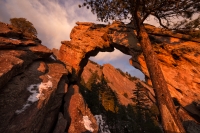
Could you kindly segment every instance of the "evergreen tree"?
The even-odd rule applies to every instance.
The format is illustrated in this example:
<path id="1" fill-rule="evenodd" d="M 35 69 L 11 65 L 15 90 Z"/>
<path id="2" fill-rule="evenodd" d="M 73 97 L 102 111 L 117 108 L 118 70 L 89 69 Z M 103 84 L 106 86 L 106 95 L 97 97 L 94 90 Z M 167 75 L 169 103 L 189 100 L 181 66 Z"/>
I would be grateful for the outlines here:
<path id="1" fill-rule="evenodd" d="M 158 114 L 155 110 L 156 106 L 154 105 L 151 106 L 151 107 L 147 104 L 149 103 L 149 99 L 146 95 L 146 90 L 140 82 L 139 81 L 136 85 L 136 89 L 133 91 L 134 97 L 132 99 L 134 102 L 135 103 L 134 110 L 135 117 L 134 118 L 137 125 L 137 128 L 135 128 L 136 132 L 141 133 L 145 132 L 146 133 L 160 133 L 162 132 L 159 126 L 158 121 L 156 118 Z M 153 107 L 154 109 L 154 110 L 152 109 Z"/>
<path id="2" fill-rule="evenodd" d="M 137 88 L 134 92 L 136 105 L 130 105 L 126 106 L 122 105 L 118 102 L 118 95 L 114 92 L 112 90 L 108 85 L 108 81 L 102 76 L 101 79 L 98 75 L 97 77 L 97 72 L 91 72 L 91 76 L 87 82 L 86 84 L 83 79 L 82 77 L 81 81 L 80 90 L 89 107 L 91 111 L 94 115 L 102 115 L 104 119 L 105 123 L 102 130 L 99 130 L 99 132 L 103 132 L 108 129 L 113 133 L 143 133 L 144 131 L 147 133 L 161 133 L 161 129 L 158 126 L 158 121 L 156 118 L 157 115 L 159 115 L 156 110 L 156 106 L 149 107 L 145 106 L 145 101 L 146 103 L 148 99 L 149 98 L 145 97 L 146 92 L 143 86 L 139 83 L 137 84 Z M 105 126 L 108 125 L 107 127 Z"/>
<path id="3" fill-rule="evenodd" d="M 188 19 L 190 20 L 183 20 L 175 24 L 175 27 L 178 28 L 177 31 L 183 34 L 187 34 L 194 38 L 200 38 L 200 15 L 196 17 L 196 18 L 192 20 Z"/>

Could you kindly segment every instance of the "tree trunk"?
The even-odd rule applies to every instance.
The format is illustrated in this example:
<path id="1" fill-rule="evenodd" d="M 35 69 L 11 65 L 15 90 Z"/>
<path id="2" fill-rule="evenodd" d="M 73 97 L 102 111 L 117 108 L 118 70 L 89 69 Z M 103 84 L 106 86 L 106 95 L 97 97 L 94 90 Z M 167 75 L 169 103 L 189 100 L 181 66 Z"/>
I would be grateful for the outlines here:
<path id="1" fill-rule="evenodd" d="M 170 94 L 168 88 L 167 84 L 165 80 L 161 69 L 158 63 L 158 61 L 153 49 L 147 33 L 143 24 L 139 25 L 137 26 L 139 26 L 138 35 L 139 41 L 143 51 L 143 53 L 146 63 L 154 89 L 155 89 L 156 97 L 159 108 L 161 115 L 162 119 L 162 123 L 165 133 L 185 133 L 185 131 L 181 122 L 178 115 L 173 102 Z"/>

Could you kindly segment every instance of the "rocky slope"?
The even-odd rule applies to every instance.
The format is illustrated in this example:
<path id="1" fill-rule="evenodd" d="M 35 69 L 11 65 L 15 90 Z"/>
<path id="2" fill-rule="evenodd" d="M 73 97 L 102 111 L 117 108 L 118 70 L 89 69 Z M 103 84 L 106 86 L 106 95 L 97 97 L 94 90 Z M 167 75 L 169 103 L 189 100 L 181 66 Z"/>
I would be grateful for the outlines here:
<path id="1" fill-rule="evenodd" d="M 25 133 L 46 133 L 51 132 L 58 133 L 58 132 L 62 133 L 70 129 L 69 133 L 78 133 L 90 130 L 97 132 L 98 128 L 94 117 L 91 113 L 86 104 L 82 104 L 84 101 L 81 95 L 77 91 L 78 88 L 70 82 L 69 74 L 68 70 L 64 64 L 56 59 L 51 50 L 41 44 L 41 41 L 34 36 L 28 34 L 24 34 L 10 25 L 6 24 L 0 22 L 0 120 L 0 133 L 14 133 L 18 132 Z M 78 109 L 86 113 L 76 116 Z M 88 121 L 92 122 L 88 126 L 84 125 Z M 79 121 L 73 120 L 75 119 L 79 119 Z"/>
<path id="2" fill-rule="evenodd" d="M 99 132 L 104 133 L 130 133 L 134 132 L 141 133 L 143 132 L 154 133 L 154 132 L 161 133 L 162 129 L 158 126 L 160 126 L 158 119 L 159 115 L 158 107 L 157 109 L 153 89 L 140 80 L 134 77 L 131 77 L 127 72 L 126 74 L 119 69 L 115 68 L 109 64 L 104 64 L 106 65 L 101 66 L 93 62 L 89 61 L 87 65 L 86 65 L 82 74 L 81 85 L 81 92 L 87 103 L 92 112 L 95 116 L 99 125 Z"/>

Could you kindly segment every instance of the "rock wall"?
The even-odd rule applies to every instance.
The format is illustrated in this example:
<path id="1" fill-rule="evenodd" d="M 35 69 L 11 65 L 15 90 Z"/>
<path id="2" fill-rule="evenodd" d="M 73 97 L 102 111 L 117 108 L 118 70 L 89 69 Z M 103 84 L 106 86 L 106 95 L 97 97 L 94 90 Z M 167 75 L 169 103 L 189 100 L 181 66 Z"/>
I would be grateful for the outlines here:
<path id="1" fill-rule="evenodd" d="M 24 34 L 10 25 L 6 24 L 0 22 L 0 120 L 0 133 L 14 133 L 18 132 L 25 133 L 29 133 L 33 132 L 36 133 L 46 133 L 50 132 L 59 133 L 67 132 L 70 125 L 78 124 L 84 132 L 88 130 L 84 124 L 84 116 L 88 116 L 87 120 L 91 120 L 92 127 L 96 132 L 98 129 L 94 116 L 90 112 L 88 108 L 85 108 L 87 104 L 77 106 L 80 108 L 74 108 L 76 105 L 76 95 L 80 96 L 78 93 L 74 94 L 73 87 L 69 88 L 68 86 L 75 84 L 70 82 L 68 66 L 56 59 L 56 57 L 51 50 L 41 44 L 41 41 L 36 37 L 29 34 Z M 72 116 L 73 112 L 70 110 L 76 111 L 81 108 L 84 111 L 89 113 L 76 116 Z M 75 129 L 72 133 L 81 133 L 80 129 Z M 84 100 L 80 98 L 79 102 L 83 104 Z M 80 121 L 73 121 L 73 118 L 78 118 Z"/>
<path id="2" fill-rule="evenodd" d="M 200 118 L 200 112 L 196 105 L 196 104 L 200 99 L 200 91 L 199 87 L 200 81 L 200 43 L 198 42 L 182 40 L 179 38 L 169 37 L 150 35 L 154 49 L 155 52 L 159 60 L 159 63 L 161 67 L 163 73 L 168 84 L 168 87 L 170 91 L 172 97 L 177 99 L 179 103 L 183 107 L 192 114 L 199 116 L 195 118 Z M 147 82 L 151 85 L 151 81 L 149 79 L 149 75 L 143 55 L 141 54 L 136 58 L 132 58 L 130 61 L 132 65 L 139 69 L 145 74 Z"/>
<path id="3" fill-rule="evenodd" d="M 199 55 L 200 47 L 200 39 L 196 38 L 193 38 L 189 35 L 185 35 L 162 29 L 160 29 L 150 25 L 145 25 L 148 32 L 156 54 L 159 60 L 160 65 L 169 88 L 171 95 L 175 101 L 177 101 L 178 105 L 182 107 L 188 111 L 190 115 L 194 117 L 198 120 L 200 120 L 200 112 L 197 106 L 199 102 L 200 98 L 199 88 L 200 80 L 200 53 Z M 111 25 L 93 24 L 95 23 L 78 22 L 76 27 L 74 27 L 70 35 L 71 41 L 62 41 L 62 44 L 60 48 L 59 55 L 60 59 L 67 64 L 71 64 L 72 67 L 77 75 L 80 75 L 90 56 L 94 56 L 101 51 L 113 51 L 114 47 L 118 49 L 125 54 L 131 55 L 130 64 L 144 73 L 146 77 L 146 81 L 151 85 L 148 72 L 140 46 L 136 39 L 135 34 L 134 28 L 129 25 L 126 25 L 122 23 L 116 22 Z"/>

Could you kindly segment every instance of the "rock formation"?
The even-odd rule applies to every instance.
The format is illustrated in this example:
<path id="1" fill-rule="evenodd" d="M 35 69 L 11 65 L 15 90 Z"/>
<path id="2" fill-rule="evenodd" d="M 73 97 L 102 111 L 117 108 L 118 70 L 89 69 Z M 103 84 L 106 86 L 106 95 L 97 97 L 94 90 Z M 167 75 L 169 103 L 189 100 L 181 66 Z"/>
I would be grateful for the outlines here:
<path id="1" fill-rule="evenodd" d="M 106 81 L 107 85 L 111 88 L 113 92 L 115 92 L 118 98 L 120 104 L 126 106 L 129 104 L 134 104 L 134 102 L 130 99 L 134 97 L 133 95 L 133 91 L 137 88 L 136 85 L 139 82 L 143 87 L 146 92 L 147 96 L 149 100 L 150 104 L 156 103 L 155 96 L 153 89 L 137 78 L 135 77 L 131 77 L 131 76 L 126 74 L 119 69 L 114 68 L 113 66 L 109 64 L 105 64 L 102 66 L 99 65 L 91 61 L 89 61 L 85 67 L 81 77 L 85 84 L 86 83 L 90 82 L 91 78 L 93 78 L 92 75 L 97 74 L 96 78 L 93 79 L 97 80 L 97 83 L 100 82 L 100 78 L 103 77 L 107 80 Z M 127 94 L 127 96 L 122 96 L 125 94 Z M 149 103 L 144 103 L 147 104 Z"/>
<path id="2" fill-rule="evenodd" d="M 69 89 L 68 93 L 65 96 L 64 112 L 64 116 L 67 120 L 71 122 L 71 123 L 69 126 L 69 128 L 68 133 L 75 133 L 86 132 L 87 130 L 91 132 L 97 133 L 98 131 L 98 127 L 96 123 L 96 119 L 94 117 L 91 113 L 89 108 L 87 106 L 82 96 L 79 92 L 79 87 L 76 85 L 72 86 L 70 86 Z M 84 117 L 85 118 L 89 119 L 89 123 L 90 122 L 88 126 L 85 125 L 88 124 L 84 121 Z M 72 94 L 71 96 L 69 95 Z"/>
<path id="3" fill-rule="evenodd" d="M 160 65 L 167 83 L 172 97 L 177 101 L 179 105 L 185 109 L 193 116 L 198 120 L 200 117 L 200 113 L 196 103 L 200 100 L 199 90 L 200 78 L 200 52 L 200 39 L 196 38 L 192 38 L 191 36 L 173 32 L 168 30 L 160 29 L 150 25 L 145 25 L 148 32 L 154 48 L 154 50 L 159 60 Z M 82 73 L 82 69 L 86 64 L 89 57 L 95 55 L 101 51 L 113 51 L 114 47 L 118 49 L 125 54 L 131 55 L 130 64 L 144 73 L 147 81 L 150 86 L 151 83 L 148 72 L 140 46 L 135 36 L 134 28 L 129 25 L 126 25 L 122 23 L 116 22 L 111 25 L 106 25 L 82 22 L 78 22 L 77 25 L 73 29 L 70 35 L 71 41 L 62 41 L 62 44 L 60 48 L 59 55 L 60 59 L 67 64 L 71 64 L 75 71 L 78 75 Z"/>
<path id="4" fill-rule="evenodd" d="M 125 78 L 110 65 L 104 65 L 102 69 L 89 64 L 91 68 L 86 68 L 85 73 L 83 70 L 87 63 L 90 56 L 94 56 L 101 51 L 113 51 L 115 47 L 125 54 L 131 55 L 130 64 L 144 73 L 146 77 L 146 81 L 150 85 L 144 85 L 146 84 L 140 81 L 140 85 L 145 87 L 146 96 L 149 100 L 146 105 L 152 105 L 155 101 L 153 89 L 150 87 L 151 83 L 149 76 L 140 46 L 135 36 L 134 28 L 130 25 L 126 25 L 122 23 L 116 22 L 111 25 L 106 25 L 83 22 L 78 22 L 71 32 L 70 41 L 63 41 L 60 50 L 50 50 L 46 47 L 42 45 L 40 40 L 36 37 L 28 34 L 24 34 L 10 25 L 6 24 L 0 22 L 0 120 L 0 132 L 20 132 L 24 133 L 33 132 L 39 132 L 43 133 L 54 132 L 71 132 L 76 133 L 92 131 L 97 133 L 98 127 L 95 118 L 96 117 L 99 124 L 103 123 L 103 116 L 99 115 L 94 117 L 93 114 L 94 108 L 90 109 L 91 105 L 87 104 L 82 96 L 78 91 L 79 80 L 81 75 L 84 76 L 84 83 L 90 81 L 92 73 L 87 72 L 91 69 L 101 77 L 104 76 L 103 80 L 98 77 L 96 83 L 103 83 L 98 85 L 108 91 L 103 95 L 109 99 L 110 105 L 104 102 L 105 110 L 116 112 L 115 106 L 110 106 L 115 104 L 116 97 L 110 97 L 109 94 L 114 95 L 114 90 L 117 95 L 119 103 L 125 107 L 135 103 L 131 100 L 132 92 L 137 85 L 131 82 L 125 74 Z M 199 130 L 199 126 L 196 121 L 200 122 L 199 102 L 200 100 L 199 90 L 200 84 L 200 40 L 196 38 L 192 38 L 188 35 L 184 35 L 161 29 L 148 25 L 145 26 L 148 31 L 155 51 L 169 88 L 182 120 L 188 132 L 195 132 Z M 124 132 L 129 130 L 125 127 Z M 122 79 L 120 83 L 118 78 Z M 87 87 L 91 88 L 91 84 Z M 111 82 L 104 82 L 108 80 Z"/>
<path id="5" fill-rule="evenodd" d="M 70 124 L 75 124 L 64 118 L 68 117 L 70 118 L 73 116 L 68 116 L 64 112 L 64 102 L 63 97 L 71 91 L 68 86 L 72 84 L 68 78 L 69 74 L 68 70 L 64 63 L 58 61 L 51 51 L 46 47 L 42 45 L 40 40 L 34 36 L 30 35 L 24 34 L 10 25 L 6 24 L 0 22 L 0 120 L 0 133 L 13 133 L 17 132 L 28 133 L 35 132 L 46 133 L 50 132 L 59 133 L 57 132 L 64 133 L 66 129 L 66 132 Z M 85 109 L 87 113 L 91 120 L 95 130 L 98 130 L 94 116 L 90 115 L 89 109 Z M 84 105 L 79 105 L 79 108 L 85 108 L 86 104 Z M 79 123 L 85 131 L 84 123 Z M 81 120 L 83 121 L 83 116 L 81 116 Z M 79 133 L 78 129 L 75 131 Z"/>
<path id="6" fill-rule="evenodd" d="M 132 77 L 128 74 L 126 74 L 119 69 L 115 69 L 114 67 L 109 64 L 104 64 L 106 65 L 101 66 L 93 62 L 89 61 L 85 67 L 83 72 L 81 76 L 81 92 L 89 107 L 96 118 L 99 126 L 99 132 L 104 133 L 122 133 L 129 132 L 127 133 L 138 132 L 153 132 L 160 133 L 162 132 L 158 122 L 157 118 L 159 114 L 156 105 L 155 96 L 152 88 L 144 83 L 144 82 L 140 80 L 135 77 Z"/>

